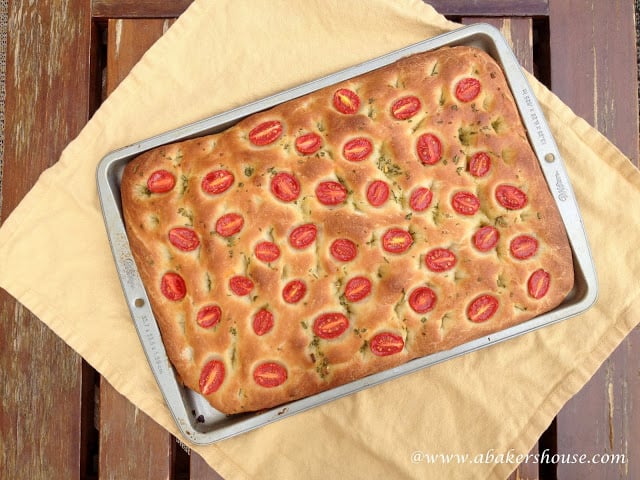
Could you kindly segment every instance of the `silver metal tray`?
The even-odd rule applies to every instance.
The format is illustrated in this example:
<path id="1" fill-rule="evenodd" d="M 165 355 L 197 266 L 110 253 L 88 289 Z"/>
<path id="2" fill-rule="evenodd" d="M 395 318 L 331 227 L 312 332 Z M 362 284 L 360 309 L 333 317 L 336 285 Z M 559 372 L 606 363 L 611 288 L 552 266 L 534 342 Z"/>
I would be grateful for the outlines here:
<path id="1" fill-rule="evenodd" d="M 594 303 L 597 295 L 597 279 L 588 243 L 576 200 L 559 152 L 539 105 L 513 53 L 498 30 L 488 25 L 480 24 L 462 28 L 416 44 L 252 103 L 151 138 L 110 153 L 100 163 L 97 170 L 97 186 L 108 236 L 128 306 L 155 378 L 178 427 L 187 440 L 195 444 L 209 444 L 247 431 L 378 384 L 475 350 L 506 340 L 584 312 Z M 166 354 L 157 325 L 131 253 L 122 217 L 119 186 L 124 166 L 132 159 L 143 152 L 161 145 L 222 131 L 247 116 L 317 90 L 384 66 L 406 56 L 442 47 L 464 45 L 481 48 L 494 58 L 503 68 L 543 172 L 563 219 L 574 255 L 575 281 L 574 289 L 563 303 L 552 311 L 521 324 L 442 352 L 413 360 L 398 367 L 369 376 L 321 393 L 261 412 L 228 416 L 216 411 L 197 393 L 182 386 L 178 381 Z"/>

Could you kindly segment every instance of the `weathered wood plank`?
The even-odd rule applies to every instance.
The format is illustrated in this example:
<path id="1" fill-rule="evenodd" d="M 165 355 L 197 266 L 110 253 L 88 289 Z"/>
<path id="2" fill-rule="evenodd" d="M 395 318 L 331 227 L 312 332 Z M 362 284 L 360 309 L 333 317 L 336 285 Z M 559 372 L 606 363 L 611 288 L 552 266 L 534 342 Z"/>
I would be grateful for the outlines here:
<path id="1" fill-rule="evenodd" d="M 174 0 L 170 1 L 160 0 L 92 0 L 92 14 L 94 18 L 109 18 L 175 18 L 182 14 L 194 0 Z"/>
<path id="2" fill-rule="evenodd" d="M 105 380 L 101 378 L 100 387 L 99 421 L 100 441 L 100 474 L 106 478 L 171 478 L 175 451 L 175 442 L 170 434 L 121 395 Z M 165 32 L 171 21 L 162 19 L 109 19 L 107 26 L 107 49 L 105 97 L 115 89 L 150 46 Z"/>
<path id="3" fill-rule="evenodd" d="M 595 0 L 567 0 L 550 2 L 551 87 L 577 114 L 587 120 L 604 134 L 638 166 L 638 104 L 635 41 L 633 0 L 619 0 L 603 2 Z M 636 328 L 606 361 L 581 391 L 568 402 L 556 419 L 558 454 L 585 453 L 590 459 L 592 455 L 625 455 L 626 463 L 621 462 L 573 464 L 558 463 L 555 470 L 558 478 L 640 478 L 640 409 L 633 407 L 639 397 L 638 374 L 640 362 L 640 328 Z"/>
<path id="4" fill-rule="evenodd" d="M 444 15 L 455 16 L 498 16 L 507 17 L 522 16 L 526 17 L 539 16 L 546 16 L 549 12 L 549 0 L 422 0 L 426 3 L 431 5 L 440 13 Z"/>
<path id="5" fill-rule="evenodd" d="M 613 0 L 606 2 L 595 0 L 566 0 L 550 2 L 551 89 L 580 116 L 586 119 L 622 150 L 634 163 L 638 166 L 638 133 L 637 70 L 635 40 L 633 0 Z"/>
<path id="6" fill-rule="evenodd" d="M 63 3 L 53 0 L 43 0 L 36 2 L 10 2 L 9 9 L 7 52 L 4 152 L 2 174 L 2 202 L 0 206 L 0 219 L 6 219 L 34 184 L 43 170 L 55 163 L 64 147 L 83 127 L 90 115 L 92 75 L 91 51 L 93 47 L 89 5 L 84 0 L 70 0 Z M 0 478 L 86 478 L 89 465 L 86 437 L 92 425 L 90 417 L 93 382 L 91 371 L 77 354 L 35 317 L 4 291 L 0 291 L 0 320 L 3 324 L 0 339 L 0 384 L 3 390 L 0 426 Z"/>
<path id="7" fill-rule="evenodd" d="M 173 19 L 119 19 L 108 19 L 107 40 L 107 71 L 105 95 L 110 94 L 126 76 L 143 55 L 168 28 L 173 23 Z"/>
<path id="8" fill-rule="evenodd" d="M 176 445 L 170 434 L 116 391 L 109 383 L 102 379 L 100 386 L 100 394 L 99 429 L 100 433 L 99 470 L 101 478 L 111 479 L 128 478 L 171 479 Z"/>

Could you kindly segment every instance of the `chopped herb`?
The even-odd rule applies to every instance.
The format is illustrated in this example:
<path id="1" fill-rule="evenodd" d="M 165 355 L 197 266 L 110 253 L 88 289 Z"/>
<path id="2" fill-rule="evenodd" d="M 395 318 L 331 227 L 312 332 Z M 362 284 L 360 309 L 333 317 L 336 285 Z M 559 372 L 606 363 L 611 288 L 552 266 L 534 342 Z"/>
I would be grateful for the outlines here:
<path id="1" fill-rule="evenodd" d="M 246 166 L 244 170 L 244 174 L 246 177 L 250 177 L 252 176 L 254 172 L 254 168 L 251 166 Z"/>
<path id="2" fill-rule="evenodd" d="M 177 212 L 179 214 L 184 217 L 188 220 L 188 223 L 185 223 L 185 226 L 193 226 L 193 224 L 194 216 L 192 211 L 183 207 L 180 207 Z"/>

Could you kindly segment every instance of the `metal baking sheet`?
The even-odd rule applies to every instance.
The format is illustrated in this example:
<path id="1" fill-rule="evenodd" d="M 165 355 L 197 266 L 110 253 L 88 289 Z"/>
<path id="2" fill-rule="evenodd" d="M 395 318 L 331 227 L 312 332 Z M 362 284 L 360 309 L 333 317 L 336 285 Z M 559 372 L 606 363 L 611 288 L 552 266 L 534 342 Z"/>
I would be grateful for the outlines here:
<path id="1" fill-rule="evenodd" d="M 209 444 L 250 430 L 375 385 L 441 362 L 511 338 L 582 313 L 594 303 L 597 295 L 597 277 L 577 203 L 559 151 L 534 94 L 513 53 L 498 30 L 488 25 L 478 24 L 459 29 L 416 44 L 252 103 L 154 137 L 108 154 L 100 163 L 97 172 L 97 185 L 107 232 L 127 303 L 154 376 L 178 427 L 186 439 L 195 444 Z M 384 66 L 406 56 L 442 47 L 457 45 L 473 46 L 485 50 L 500 64 L 505 73 L 533 147 L 564 222 L 574 255 L 575 281 L 574 289 L 563 303 L 554 310 L 518 325 L 445 351 L 419 358 L 387 371 L 380 372 L 324 392 L 257 413 L 226 415 L 215 410 L 197 393 L 180 385 L 168 358 L 144 288 L 131 253 L 122 217 L 119 186 L 124 166 L 132 159 L 143 152 L 162 145 L 222 131 L 247 116 L 287 101 Z"/>

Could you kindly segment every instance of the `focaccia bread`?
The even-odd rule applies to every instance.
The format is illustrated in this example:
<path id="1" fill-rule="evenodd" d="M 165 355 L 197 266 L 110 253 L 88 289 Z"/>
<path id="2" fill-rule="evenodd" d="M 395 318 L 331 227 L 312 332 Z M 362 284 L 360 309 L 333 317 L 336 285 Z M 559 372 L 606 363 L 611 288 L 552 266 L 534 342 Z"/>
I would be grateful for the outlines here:
<path id="1" fill-rule="evenodd" d="M 483 51 L 469 47 L 452 47 L 407 57 L 393 64 L 248 117 L 224 132 L 156 148 L 133 159 L 125 169 L 121 184 L 122 206 L 130 244 L 170 359 L 184 384 L 205 396 L 216 409 L 228 414 L 263 409 L 304 397 L 437 351 L 442 351 L 524 321 L 558 306 L 573 288 L 572 252 L 560 217 L 532 149 L 500 66 Z"/>

